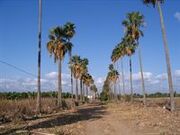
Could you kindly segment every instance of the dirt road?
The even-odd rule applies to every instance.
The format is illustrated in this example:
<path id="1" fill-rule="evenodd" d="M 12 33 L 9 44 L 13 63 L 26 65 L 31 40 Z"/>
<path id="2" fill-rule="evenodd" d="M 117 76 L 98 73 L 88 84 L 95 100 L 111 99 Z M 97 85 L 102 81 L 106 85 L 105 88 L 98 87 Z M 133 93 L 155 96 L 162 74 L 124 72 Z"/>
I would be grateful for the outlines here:
<path id="1" fill-rule="evenodd" d="M 97 104 L 93 104 L 83 105 L 78 108 L 77 111 L 69 111 L 62 113 L 62 112 L 48 116 L 43 117 L 39 119 L 22 122 L 20 124 L 16 124 L 16 126 L 11 123 L 3 125 L 5 127 L 0 134 L 4 135 L 9 134 L 15 134 L 23 132 L 26 135 L 25 133 L 35 135 L 46 135 L 50 134 L 65 135 L 141 135 L 176 134 L 180 134 L 180 112 L 172 113 L 159 107 L 149 107 L 145 108 L 138 104 L 138 105 L 126 103 L 115 104 L 113 103 L 107 105 Z M 0 127 L 0 131 L 2 130 Z"/>

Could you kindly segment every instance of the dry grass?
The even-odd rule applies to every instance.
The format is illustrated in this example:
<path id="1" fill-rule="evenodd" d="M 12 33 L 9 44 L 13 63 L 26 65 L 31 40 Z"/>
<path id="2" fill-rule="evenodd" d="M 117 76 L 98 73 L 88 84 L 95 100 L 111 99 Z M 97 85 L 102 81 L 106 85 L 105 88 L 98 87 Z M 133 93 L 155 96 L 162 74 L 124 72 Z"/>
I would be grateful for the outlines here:
<path id="1" fill-rule="evenodd" d="M 0 102 L 0 122 L 3 123 L 1 122 L 13 121 L 19 119 L 23 119 L 25 117 L 34 117 L 36 113 L 36 99 L 31 99 L 13 100 L 1 99 Z M 59 111 L 58 110 L 56 104 L 56 99 L 54 98 L 42 98 L 42 114 L 48 114 Z M 67 101 L 62 104 L 65 106 L 65 109 L 69 108 L 70 104 L 69 100 L 65 100 Z"/>
<path id="2" fill-rule="evenodd" d="M 166 104 L 170 104 L 170 98 L 168 97 L 164 97 L 162 98 L 147 98 L 147 102 L 148 106 L 157 106 L 155 107 L 161 106 L 162 107 L 166 105 Z M 176 107 L 179 111 L 180 108 L 180 97 L 175 97 L 175 101 Z M 141 101 L 141 103 L 143 99 L 141 98 L 136 98 L 135 101 Z"/>

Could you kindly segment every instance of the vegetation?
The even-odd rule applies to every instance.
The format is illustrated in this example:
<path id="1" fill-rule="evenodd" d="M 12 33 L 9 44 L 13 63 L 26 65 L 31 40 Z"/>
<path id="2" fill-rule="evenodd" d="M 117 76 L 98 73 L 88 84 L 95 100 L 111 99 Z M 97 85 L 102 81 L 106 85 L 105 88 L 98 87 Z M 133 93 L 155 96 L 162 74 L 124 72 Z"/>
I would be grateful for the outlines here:
<path id="1" fill-rule="evenodd" d="M 26 99 L 28 98 L 32 99 L 31 98 L 35 99 L 37 95 L 37 93 L 35 92 L 0 92 L 0 99 L 16 100 Z M 43 92 L 41 93 L 41 97 L 45 98 L 46 97 L 57 98 L 57 94 L 58 96 L 57 92 L 53 91 L 48 91 L 50 92 Z M 67 92 L 66 93 L 62 93 L 62 97 L 66 99 L 66 98 L 70 98 L 71 97 L 71 93 Z"/>
<path id="2" fill-rule="evenodd" d="M 75 55 L 75 56 L 72 57 L 70 61 L 70 68 L 72 72 L 74 79 L 75 77 L 76 83 L 76 97 L 75 95 L 76 99 L 76 101 L 77 103 L 79 99 L 78 96 L 78 90 L 79 92 L 78 87 L 78 79 L 80 79 L 81 81 L 81 88 L 80 92 L 81 102 L 83 98 L 82 92 L 83 94 L 82 89 L 82 79 L 81 78 L 83 74 L 87 73 L 87 69 L 88 71 L 87 67 L 88 63 L 88 59 L 84 58 L 85 59 L 81 59 L 80 56 Z"/>

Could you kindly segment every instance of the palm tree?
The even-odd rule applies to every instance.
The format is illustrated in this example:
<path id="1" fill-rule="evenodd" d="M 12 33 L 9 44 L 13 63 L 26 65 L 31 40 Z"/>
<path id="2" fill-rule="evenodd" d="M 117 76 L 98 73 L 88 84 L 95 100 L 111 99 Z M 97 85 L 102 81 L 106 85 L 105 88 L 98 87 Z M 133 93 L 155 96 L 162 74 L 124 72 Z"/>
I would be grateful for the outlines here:
<path id="1" fill-rule="evenodd" d="M 146 104 L 146 97 L 145 90 L 144 79 L 142 65 L 141 50 L 140 51 L 139 40 L 140 36 L 143 36 L 143 32 L 139 28 L 144 26 L 144 16 L 138 12 L 130 12 L 132 13 L 128 13 L 127 16 L 126 20 L 123 21 L 123 25 L 125 26 L 126 30 L 126 35 L 127 35 L 133 39 L 134 41 L 135 39 L 135 41 L 138 46 L 138 55 L 140 67 L 141 75 L 142 88 L 143 96 L 143 102 L 145 106 Z"/>
<path id="2" fill-rule="evenodd" d="M 92 77 L 89 73 L 84 74 L 84 77 L 85 75 L 83 82 L 86 86 L 86 95 L 88 99 L 88 90 L 92 83 L 93 85 L 94 81 Z"/>
<path id="3" fill-rule="evenodd" d="M 114 63 L 118 61 L 120 59 L 121 59 L 121 63 L 122 77 L 123 91 L 124 95 L 125 93 L 125 86 L 124 75 L 123 62 L 123 58 L 125 54 L 125 53 L 122 43 L 119 44 L 113 49 L 111 57 L 111 61 Z"/>
<path id="4" fill-rule="evenodd" d="M 94 92 L 94 99 L 96 99 L 97 88 L 95 84 L 93 84 L 90 86 L 90 90 Z"/>
<path id="5" fill-rule="evenodd" d="M 39 38 L 38 47 L 38 79 L 37 86 L 38 84 L 37 95 L 37 99 L 36 112 L 39 113 L 41 112 L 41 81 L 40 83 L 41 75 L 41 40 L 42 24 L 42 0 L 39 0 L 39 9 L 38 24 L 38 40 Z"/>
<path id="6" fill-rule="evenodd" d="M 75 32 L 75 25 L 73 23 L 69 22 L 65 24 L 65 28 L 66 38 L 69 43 L 70 41 L 70 39 L 74 36 Z M 73 99 L 73 81 L 72 70 L 70 70 L 71 78 L 71 90 L 72 96 L 71 94 L 72 97 L 71 98 Z M 69 55 L 70 57 L 70 61 L 72 56 L 72 51 L 71 50 Z"/>
<path id="7" fill-rule="evenodd" d="M 131 57 L 135 52 L 136 47 L 137 47 L 135 43 L 134 44 L 134 40 L 132 40 L 132 38 L 127 35 L 123 38 L 122 45 L 123 50 L 125 50 L 125 53 L 128 57 L 129 55 L 129 64 L 130 70 L 129 68 L 130 72 L 130 82 L 131 96 L 131 102 L 133 102 L 133 89 L 132 74 L 132 62 Z"/>
<path id="8" fill-rule="evenodd" d="M 82 98 L 83 103 L 85 100 L 85 84 L 86 74 L 88 73 L 84 73 L 83 75 L 82 73 L 80 80 L 82 81 L 80 82 L 82 86 L 81 85 L 82 89 L 83 100 Z"/>
<path id="9" fill-rule="evenodd" d="M 84 98 L 83 84 L 83 80 L 82 80 L 84 76 L 84 73 L 85 75 L 88 71 L 87 64 L 88 66 L 88 59 L 85 58 L 81 60 L 81 67 L 80 80 L 80 99 L 82 103 Z"/>
<path id="10" fill-rule="evenodd" d="M 116 82 L 118 78 L 119 74 L 117 70 L 115 70 L 113 64 L 110 64 L 109 66 L 108 79 L 109 81 L 113 83 L 114 87 L 114 96 L 117 101 L 117 95 L 115 87 Z"/>
<path id="11" fill-rule="evenodd" d="M 75 97 L 77 103 L 79 99 L 78 98 L 78 79 L 80 78 L 81 68 L 81 60 L 80 56 L 76 55 L 72 56 L 70 64 L 72 64 L 70 66 L 74 79 L 75 77 L 76 83 L 76 92 Z"/>
<path id="12" fill-rule="evenodd" d="M 167 41 L 167 37 L 166 35 L 164 22 L 163 15 L 161 7 L 161 4 L 164 3 L 164 0 L 143 0 L 143 2 L 145 5 L 149 5 L 149 4 L 153 5 L 154 9 L 156 5 L 157 5 L 160 18 L 161 28 L 163 37 L 164 47 L 165 54 L 167 67 L 168 79 L 169 89 L 170 95 L 171 111 L 174 111 L 175 109 L 174 93 L 173 86 L 172 76 L 171 69 L 170 58 L 168 45 Z"/>
<path id="13" fill-rule="evenodd" d="M 58 62 L 58 106 L 61 107 L 62 105 L 62 79 L 61 75 L 62 69 L 62 61 L 64 58 L 66 53 L 71 51 L 72 47 L 72 44 L 66 40 L 66 36 L 67 37 L 65 32 L 65 28 L 63 27 L 57 26 L 59 27 L 54 28 L 50 30 L 49 39 L 50 40 L 47 44 L 47 48 L 49 53 L 50 53 L 50 56 L 54 55 L 54 59 L 55 63 Z"/>

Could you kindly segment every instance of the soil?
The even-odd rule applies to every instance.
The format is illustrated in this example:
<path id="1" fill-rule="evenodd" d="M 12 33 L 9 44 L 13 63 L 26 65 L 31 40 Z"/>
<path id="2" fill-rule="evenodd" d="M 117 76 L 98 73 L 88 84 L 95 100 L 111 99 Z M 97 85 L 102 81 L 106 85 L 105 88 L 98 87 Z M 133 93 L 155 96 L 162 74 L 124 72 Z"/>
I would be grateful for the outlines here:
<path id="1" fill-rule="evenodd" d="M 0 125 L 0 134 L 4 135 L 9 134 L 23 134 L 46 135 L 50 134 L 65 135 L 152 135 L 167 134 L 167 135 L 171 134 L 180 135 L 180 111 L 171 112 L 161 107 L 157 107 L 151 106 L 145 107 L 139 103 L 132 103 L 134 104 L 126 103 L 110 103 L 106 105 L 99 103 L 94 103 L 92 104 L 88 104 L 82 105 L 75 110 L 72 110 L 49 115 L 43 116 L 39 119 L 26 121 L 13 122 Z"/>

